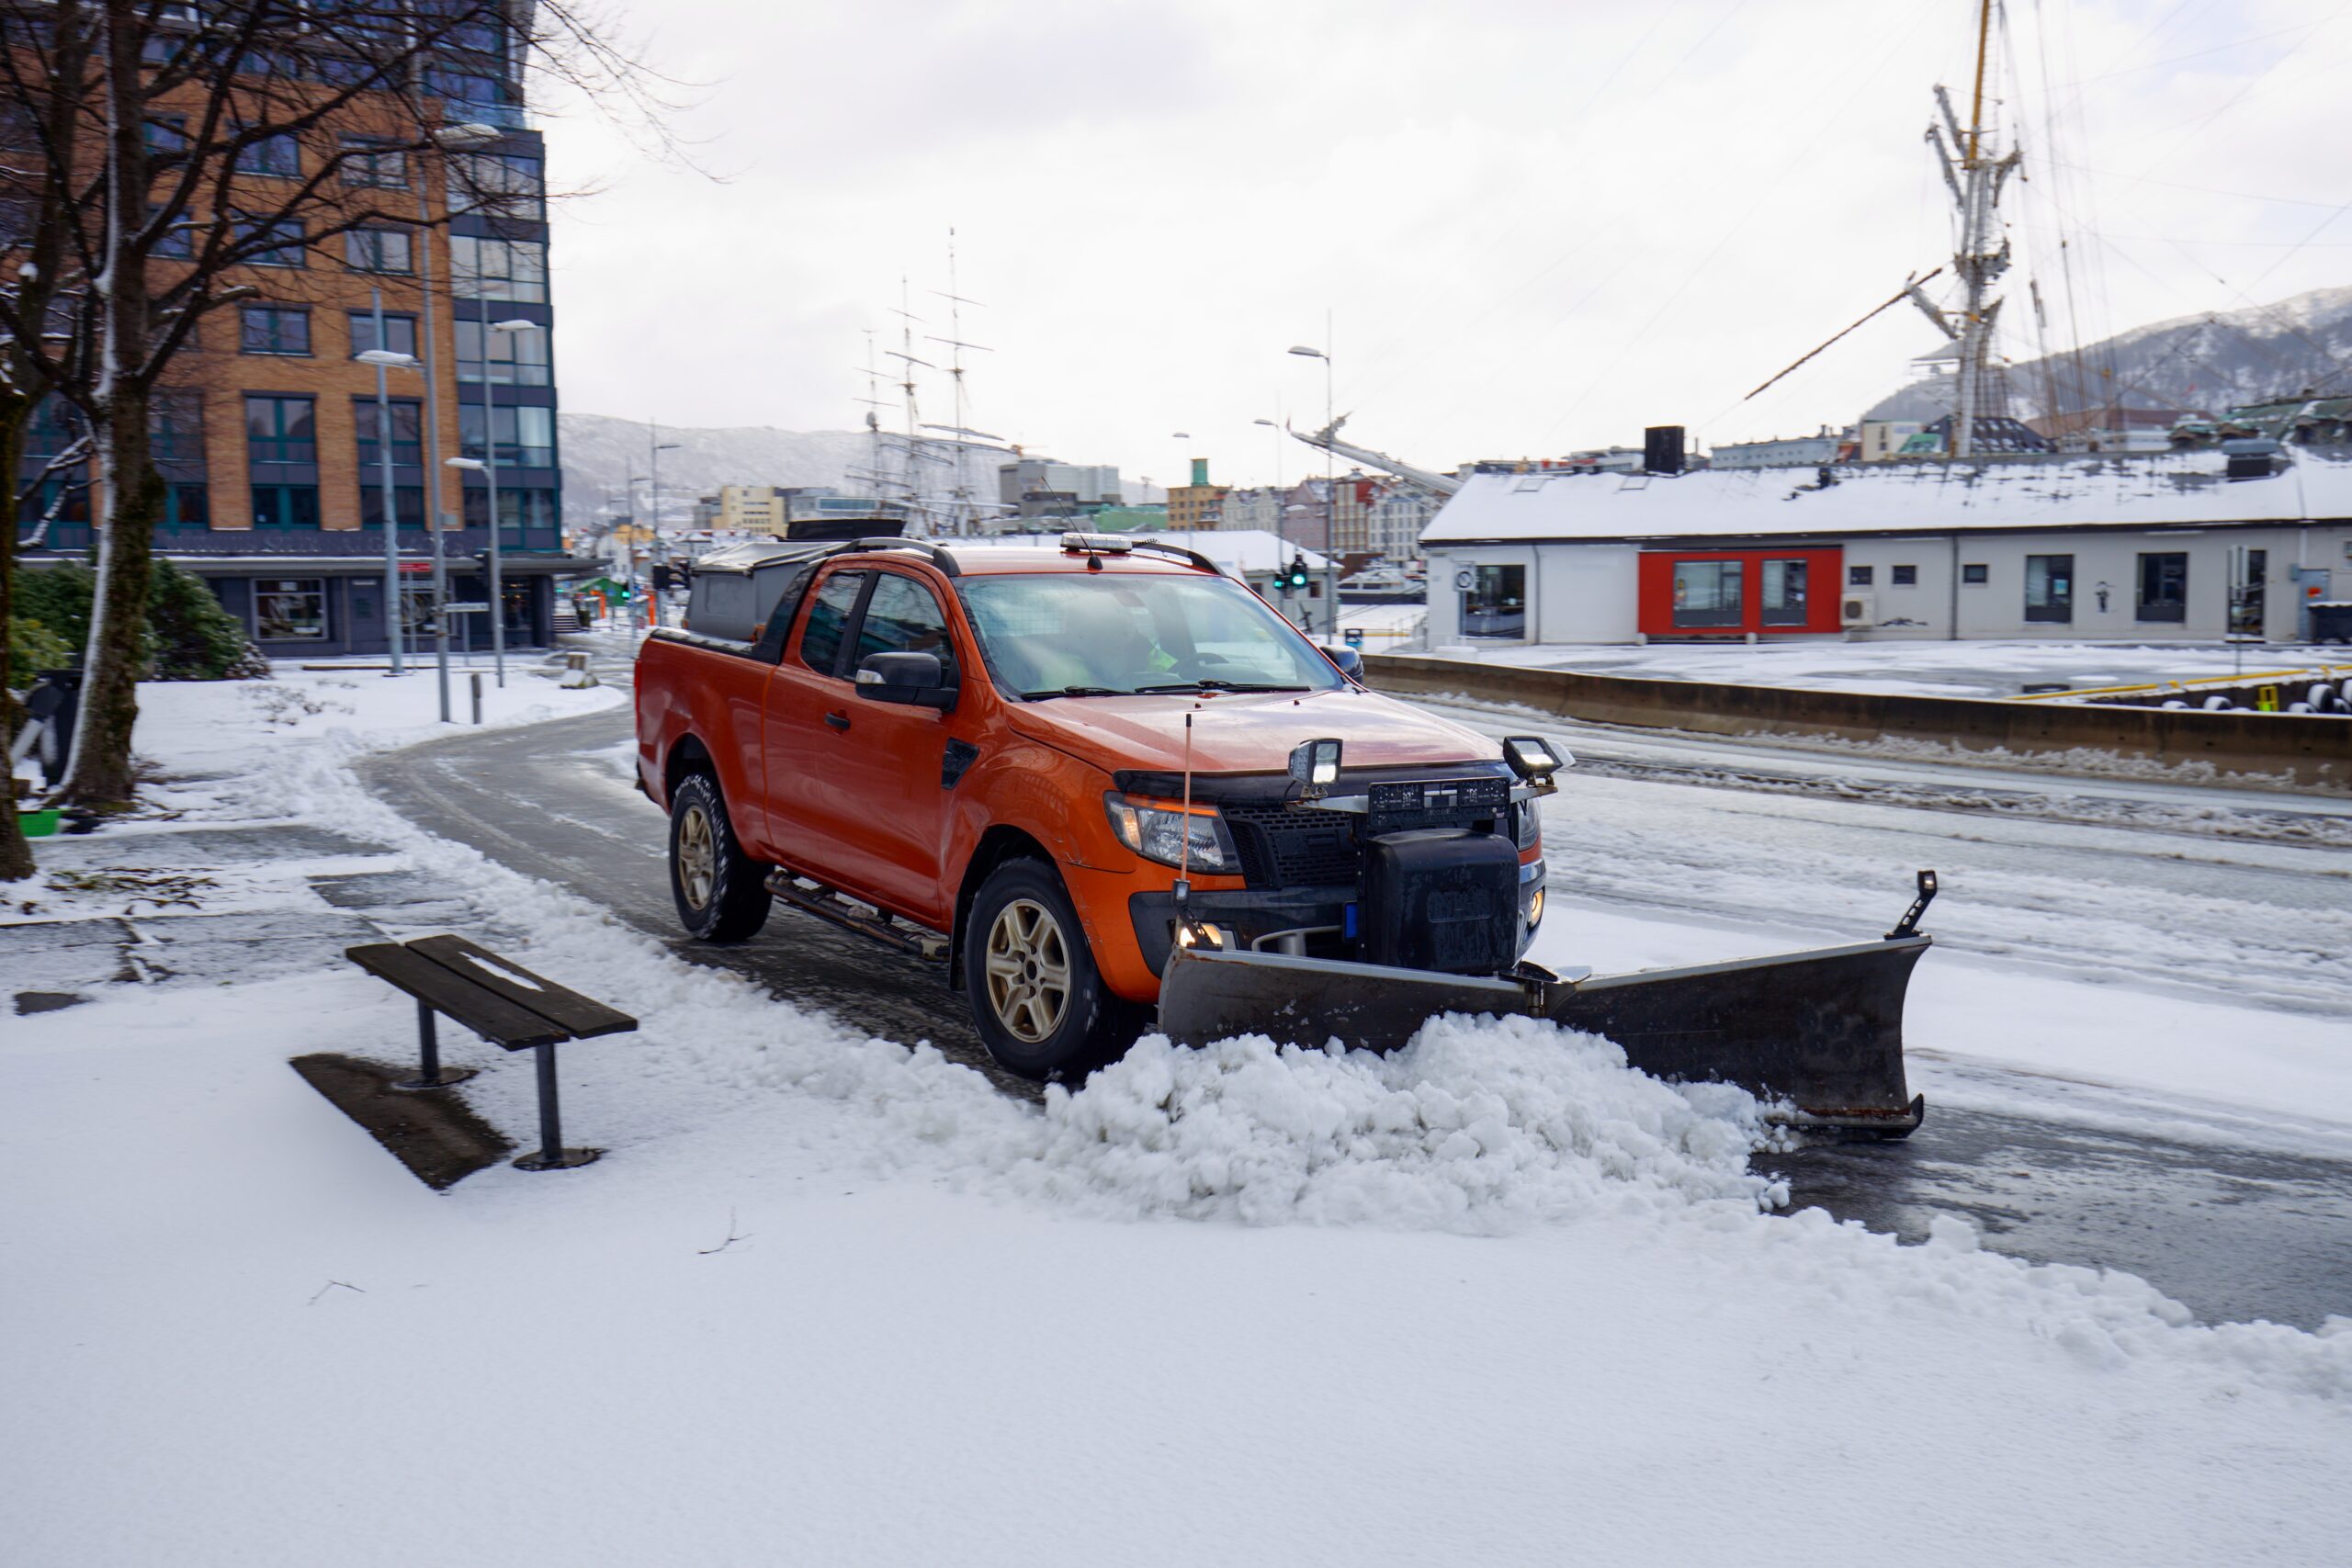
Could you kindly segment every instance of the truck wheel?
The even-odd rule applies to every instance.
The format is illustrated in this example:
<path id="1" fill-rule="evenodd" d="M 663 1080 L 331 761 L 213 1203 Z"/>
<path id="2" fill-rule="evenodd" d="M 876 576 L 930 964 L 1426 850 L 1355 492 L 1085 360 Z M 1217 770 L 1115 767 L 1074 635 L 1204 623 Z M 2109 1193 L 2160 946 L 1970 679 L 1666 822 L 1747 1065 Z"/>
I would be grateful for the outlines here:
<path id="1" fill-rule="evenodd" d="M 1141 1016 L 1103 986 L 1073 907 L 1053 869 L 1038 861 L 1022 858 L 1000 864 L 980 886 L 969 912 L 964 945 L 964 984 L 978 1033 L 992 1056 L 1009 1070 L 1027 1077 L 1075 1080 L 1132 1042 Z"/>
<path id="2" fill-rule="evenodd" d="M 695 940 L 712 942 L 738 942 L 760 931 L 773 901 L 764 886 L 763 868 L 742 852 L 733 835 L 722 796 L 713 778 L 698 773 L 683 780 L 672 796 L 670 815 L 669 865 L 673 899 L 682 926 Z"/>

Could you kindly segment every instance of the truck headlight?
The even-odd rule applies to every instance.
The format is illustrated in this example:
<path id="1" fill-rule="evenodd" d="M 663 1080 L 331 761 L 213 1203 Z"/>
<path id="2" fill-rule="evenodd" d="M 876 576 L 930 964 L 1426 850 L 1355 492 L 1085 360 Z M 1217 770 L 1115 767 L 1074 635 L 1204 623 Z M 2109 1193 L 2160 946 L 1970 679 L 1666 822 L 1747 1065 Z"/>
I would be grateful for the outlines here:
<path id="1" fill-rule="evenodd" d="M 1518 848 L 1523 850 L 1534 847 L 1540 843 L 1541 833 L 1539 801 L 1531 798 L 1518 801 L 1513 804 L 1515 840 Z"/>
<path id="2" fill-rule="evenodd" d="M 1214 810 L 1196 807 L 1190 813 L 1175 808 L 1141 804 L 1113 791 L 1104 795 L 1106 813 L 1117 837 L 1128 849 L 1145 858 L 1171 866 L 1185 865 L 1210 873 L 1238 873 L 1238 855 L 1225 825 Z"/>

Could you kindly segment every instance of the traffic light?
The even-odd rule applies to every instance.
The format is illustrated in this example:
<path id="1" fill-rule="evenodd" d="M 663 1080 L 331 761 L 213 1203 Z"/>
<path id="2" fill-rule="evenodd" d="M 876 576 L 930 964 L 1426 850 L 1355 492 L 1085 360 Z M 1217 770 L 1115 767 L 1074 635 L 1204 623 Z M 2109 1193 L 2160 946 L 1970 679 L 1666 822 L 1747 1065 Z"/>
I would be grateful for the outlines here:
<path id="1" fill-rule="evenodd" d="M 1306 591 L 1309 581 L 1308 569 L 1302 555 L 1296 555 L 1281 579 L 1281 585 L 1285 595 Z"/>

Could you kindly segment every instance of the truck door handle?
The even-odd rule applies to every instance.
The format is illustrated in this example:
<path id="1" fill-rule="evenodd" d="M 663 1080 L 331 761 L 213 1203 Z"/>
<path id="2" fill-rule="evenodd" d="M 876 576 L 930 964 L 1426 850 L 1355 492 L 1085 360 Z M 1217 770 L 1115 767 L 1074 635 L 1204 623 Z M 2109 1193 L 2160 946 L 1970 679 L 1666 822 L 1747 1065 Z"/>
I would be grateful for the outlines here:
<path id="1" fill-rule="evenodd" d="M 838 730 L 844 731 L 850 729 L 851 722 L 849 716 L 845 712 L 835 711 L 825 714 L 825 723 Z"/>

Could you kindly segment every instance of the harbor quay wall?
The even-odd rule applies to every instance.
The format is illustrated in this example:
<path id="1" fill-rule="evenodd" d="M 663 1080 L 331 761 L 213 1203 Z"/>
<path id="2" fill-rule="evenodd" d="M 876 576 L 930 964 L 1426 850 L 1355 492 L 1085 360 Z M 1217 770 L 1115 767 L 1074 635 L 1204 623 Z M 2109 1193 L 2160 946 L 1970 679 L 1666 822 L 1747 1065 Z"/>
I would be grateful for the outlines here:
<path id="1" fill-rule="evenodd" d="M 1372 654 L 1363 660 L 1369 682 L 1386 692 L 1513 705 L 1588 722 L 1726 736 L 1857 742 L 1899 739 L 1943 746 L 1990 762 L 1999 755 L 2064 762 L 2069 772 L 2137 772 L 2104 766 L 2096 753 L 2190 772 L 2171 781 L 2352 795 L 2352 718 L 2310 715 L 2239 713 L 1912 695 L 1668 680 L 1500 666 L 1418 656 Z"/>

